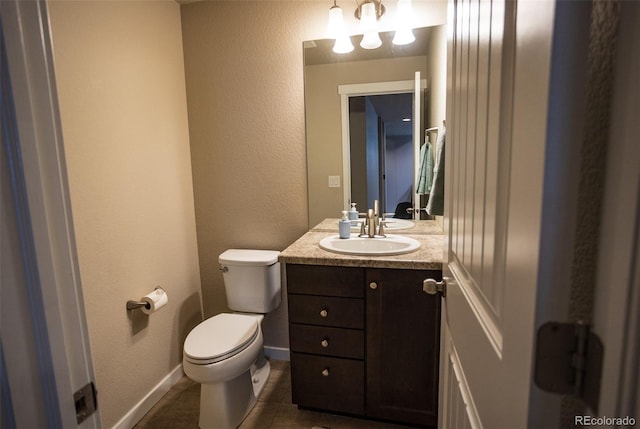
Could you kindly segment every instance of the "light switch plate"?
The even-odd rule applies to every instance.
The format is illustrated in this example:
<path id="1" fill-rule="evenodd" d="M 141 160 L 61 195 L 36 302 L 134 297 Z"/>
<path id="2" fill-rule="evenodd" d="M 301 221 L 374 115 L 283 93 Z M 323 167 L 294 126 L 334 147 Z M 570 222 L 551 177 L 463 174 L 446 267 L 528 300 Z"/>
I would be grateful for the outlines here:
<path id="1" fill-rule="evenodd" d="M 336 188 L 340 187 L 340 176 L 328 176 L 328 186 L 331 188 Z"/>

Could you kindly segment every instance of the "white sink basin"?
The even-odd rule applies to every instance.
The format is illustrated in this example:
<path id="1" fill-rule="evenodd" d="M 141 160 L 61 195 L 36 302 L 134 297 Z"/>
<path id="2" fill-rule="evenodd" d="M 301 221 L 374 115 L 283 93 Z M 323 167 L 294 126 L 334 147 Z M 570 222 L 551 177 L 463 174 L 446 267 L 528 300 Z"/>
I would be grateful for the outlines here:
<path id="1" fill-rule="evenodd" d="M 368 238 L 352 237 L 348 239 L 342 239 L 337 235 L 324 238 L 318 243 L 322 249 L 336 253 L 356 255 L 369 255 L 373 256 L 396 255 L 409 253 L 420 248 L 420 243 L 416 240 L 408 237 L 397 235 L 388 235 L 384 237 Z"/>
<path id="2" fill-rule="evenodd" d="M 414 226 L 414 222 L 410 220 L 393 218 L 386 218 L 384 227 L 386 231 L 407 229 Z M 361 219 L 361 221 L 354 224 L 352 221 L 352 230 L 360 230 L 360 223 L 365 219 Z"/>

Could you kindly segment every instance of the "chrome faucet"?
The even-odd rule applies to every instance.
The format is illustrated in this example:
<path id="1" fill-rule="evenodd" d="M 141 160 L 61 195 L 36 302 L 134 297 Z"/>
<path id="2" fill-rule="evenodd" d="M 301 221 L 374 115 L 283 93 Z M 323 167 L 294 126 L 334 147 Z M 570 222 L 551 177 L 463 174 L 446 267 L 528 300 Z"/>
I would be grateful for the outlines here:
<path id="1" fill-rule="evenodd" d="M 379 219 L 379 209 L 378 200 L 374 200 L 374 209 L 368 209 L 367 214 L 365 220 L 361 225 L 359 237 L 366 237 L 373 238 L 377 236 L 385 237 L 384 228 L 384 220 L 381 222 Z"/>
<path id="2" fill-rule="evenodd" d="M 368 209 L 367 214 L 367 234 L 369 238 L 373 238 L 375 236 L 376 228 L 376 220 L 375 209 Z"/>

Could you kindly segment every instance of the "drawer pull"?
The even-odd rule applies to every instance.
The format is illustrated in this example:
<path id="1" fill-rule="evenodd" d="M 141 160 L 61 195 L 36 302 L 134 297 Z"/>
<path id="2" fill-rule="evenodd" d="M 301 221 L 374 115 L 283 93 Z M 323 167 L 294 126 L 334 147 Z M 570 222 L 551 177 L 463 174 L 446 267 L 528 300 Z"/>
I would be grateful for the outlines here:
<path id="1" fill-rule="evenodd" d="M 323 369 L 322 374 L 324 377 L 328 377 L 329 375 L 329 370 L 330 369 L 327 368 Z"/>
<path id="2" fill-rule="evenodd" d="M 369 286 L 372 290 L 378 289 L 377 288 L 378 286 L 376 282 L 371 282 Z"/>
<path id="3" fill-rule="evenodd" d="M 329 345 L 329 343 L 327 339 L 323 339 L 321 342 L 321 346 L 324 348 L 328 347 Z"/>
<path id="4" fill-rule="evenodd" d="M 326 309 L 322 309 L 320 312 L 320 316 L 324 318 L 326 318 L 328 315 L 328 310 Z"/>

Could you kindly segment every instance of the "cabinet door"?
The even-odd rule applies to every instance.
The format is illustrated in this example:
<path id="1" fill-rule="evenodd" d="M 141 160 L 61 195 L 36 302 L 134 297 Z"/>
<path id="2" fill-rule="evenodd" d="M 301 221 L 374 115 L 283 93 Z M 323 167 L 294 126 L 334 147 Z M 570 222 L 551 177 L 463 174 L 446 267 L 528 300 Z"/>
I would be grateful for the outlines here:
<path id="1" fill-rule="evenodd" d="M 440 314 L 440 295 L 428 295 L 422 291 L 422 281 L 427 278 L 441 279 L 441 271 L 369 269 L 367 273 L 366 316 L 366 376 L 367 382 L 366 412 L 367 416 L 414 424 L 435 426 L 437 422 Z"/>

